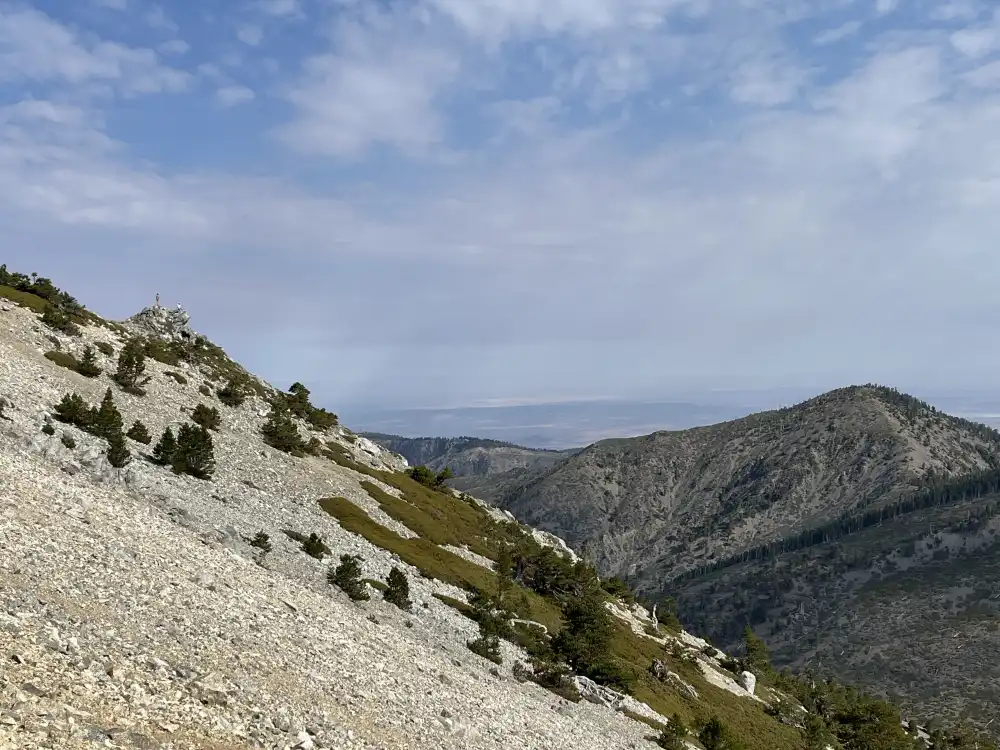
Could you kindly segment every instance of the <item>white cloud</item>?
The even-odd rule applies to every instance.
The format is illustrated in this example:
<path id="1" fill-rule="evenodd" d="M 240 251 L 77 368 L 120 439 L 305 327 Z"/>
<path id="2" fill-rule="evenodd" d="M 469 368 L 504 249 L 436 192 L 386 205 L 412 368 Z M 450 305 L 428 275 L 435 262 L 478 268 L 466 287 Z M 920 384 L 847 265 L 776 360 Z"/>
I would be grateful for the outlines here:
<path id="1" fill-rule="evenodd" d="M 237 38 L 242 42 L 250 46 L 257 46 L 263 40 L 263 30 L 258 26 L 247 24 L 243 24 L 236 30 Z"/>
<path id="2" fill-rule="evenodd" d="M 885 15 L 892 12 L 897 8 L 899 3 L 898 0 L 876 0 L 875 7 L 877 15 Z"/>
<path id="3" fill-rule="evenodd" d="M 173 39 L 162 43 L 158 46 L 158 50 L 166 54 L 184 54 L 190 50 L 190 45 L 185 41 L 181 39 Z"/>
<path id="4" fill-rule="evenodd" d="M 111 42 L 86 43 L 72 31 L 35 10 L 5 10 L 0 7 L 0 80 L 61 81 L 72 84 L 103 82 L 113 84 L 124 95 L 184 91 L 190 83 L 190 74 L 161 64 L 155 52 L 149 49 L 129 47 Z"/>
<path id="5" fill-rule="evenodd" d="M 249 102 L 255 99 L 255 92 L 246 86 L 238 85 L 231 85 L 220 88 L 216 92 L 216 97 L 218 102 L 223 106 L 230 107 Z"/>
<path id="6" fill-rule="evenodd" d="M 416 40 L 393 36 L 389 41 L 379 38 L 369 27 L 356 23 L 345 23 L 337 27 L 338 49 L 336 53 L 317 55 L 306 60 L 302 79 L 286 93 L 287 98 L 298 110 L 297 119 L 282 129 L 278 135 L 295 150 L 337 156 L 357 156 L 373 145 L 387 144 L 412 154 L 425 153 L 444 139 L 444 121 L 436 107 L 436 100 L 458 73 L 460 63 L 450 52 Z"/>
<path id="7" fill-rule="evenodd" d="M 93 2 L 96 6 L 116 10 L 125 10 L 127 6 L 127 0 L 93 0 Z"/>
<path id="8" fill-rule="evenodd" d="M 807 73 L 796 65 L 772 61 L 757 60 L 744 63 L 734 72 L 730 94 L 734 100 L 742 103 L 769 106 L 784 104 L 794 99 L 807 78 Z"/>
<path id="9" fill-rule="evenodd" d="M 960 52 L 968 57 L 979 58 L 989 53 L 1000 44 L 1000 32 L 994 28 L 983 27 L 979 28 L 962 29 L 953 33 L 950 38 L 951 44 Z"/>
<path id="10" fill-rule="evenodd" d="M 302 15 L 301 7 L 298 0 L 258 0 L 255 6 L 262 12 L 268 15 L 278 17 L 297 17 Z"/>
<path id="11" fill-rule="evenodd" d="M 851 21 L 843 23 L 839 26 L 829 29 L 817 35 L 814 39 L 814 43 L 821 45 L 831 44 L 853 36 L 860 30 L 862 24 L 858 21 Z"/>
<path id="12" fill-rule="evenodd" d="M 158 5 L 152 5 L 150 9 L 145 13 L 144 19 L 148 26 L 155 30 L 169 32 L 175 32 L 180 28 L 173 20 L 168 17 L 162 7 Z"/>

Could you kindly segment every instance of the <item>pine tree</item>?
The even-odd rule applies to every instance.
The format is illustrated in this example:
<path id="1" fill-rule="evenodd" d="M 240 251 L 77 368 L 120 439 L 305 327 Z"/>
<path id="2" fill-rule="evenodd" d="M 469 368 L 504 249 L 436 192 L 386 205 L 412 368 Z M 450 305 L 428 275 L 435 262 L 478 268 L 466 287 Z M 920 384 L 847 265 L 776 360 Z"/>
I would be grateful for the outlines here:
<path id="1" fill-rule="evenodd" d="M 230 377 L 224 387 L 218 390 L 216 394 L 219 399 L 224 405 L 235 408 L 243 404 L 246 399 L 246 393 L 242 382 L 235 377 Z"/>
<path id="2" fill-rule="evenodd" d="M 409 584 L 406 575 L 398 568 L 394 566 L 391 570 L 387 578 L 387 587 L 384 594 L 384 600 L 390 603 L 405 611 L 409 611 L 412 607 L 412 603 L 409 597 Z"/>
<path id="3" fill-rule="evenodd" d="M 221 418 L 218 410 L 214 407 L 210 407 L 200 402 L 194 409 L 191 416 L 193 422 L 208 430 L 217 430 L 221 424 Z"/>
<path id="4" fill-rule="evenodd" d="M 263 426 L 261 431 L 263 435 L 265 443 L 279 450 L 297 456 L 302 456 L 304 452 L 304 443 L 289 412 L 278 404 L 273 404 L 268 420 Z"/>
<path id="5" fill-rule="evenodd" d="M 773 673 L 769 651 L 764 641 L 757 636 L 748 624 L 744 631 L 745 661 L 748 670 L 759 676 Z"/>
<path id="6" fill-rule="evenodd" d="M 553 649 L 578 673 L 585 674 L 607 661 L 613 629 L 609 614 L 604 605 L 604 597 L 597 591 L 589 591 L 584 596 L 568 598 L 562 608 L 564 626 L 552 641 Z"/>
<path id="7" fill-rule="evenodd" d="M 151 441 L 151 436 L 146 427 L 141 421 L 136 420 L 127 433 L 127 437 L 138 442 L 148 445 Z"/>
<path id="8" fill-rule="evenodd" d="M 94 416 L 93 411 L 82 397 L 75 393 L 66 393 L 53 410 L 55 416 L 59 421 L 77 426 L 83 429 L 88 429 Z"/>
<path id="9" fill-rule="evenodd" d="M 198 425 L 184 424 L 180 428 L 170 462 L 172 470 L 177 474 L 187 474 L 203 480 L 210 479 L 215 469 L 214 448 L 211 436 L 208 430 Z"/>
<path id="10" fill-rule="evenodd" d="M 167 426 L 153 450 L 152 457 L 153 462 L 162 465 L 166 465 L 171 463 L 176 449 L 176 439 L 170 427 Z"/>
<path id="11" fill-rule="evenodd" d="M 97 363 L 96 354 L 92 346 L 87 345 L 84 350 L 82 357 L 78 362 L 77 368 L 77 372 L 82 375 L 89 378 L 94 378 L 100 375 L 102 371 Z"/>
<path id="12" fill-rule="evenodd" d="M 502 663 L 499 645 L 500 638 L 511 638 L 513 633 L 510 623 L 512 615 L 500 598 L 476 588 L 470 598 L 470 603 L 473 609 L 473 616 L 479 627 L 479 637 L 467 643 L 468 648 L 475 653 L 497 664 Z"/>
<path id="13" fill-rule="evenodd" d="M 92 430 L 95 435 L 109 441 L 118 436 L 123 434 L 123 421 L 120 413 L 115 405 L 111 389 L 108 388 L 97 412 Z"/>
<path id="14" fill-rule="evenodd" d="M 126 466 L 131 461 L 131 455 L 126 444 L 124 435 L 120 431 L 108 439 L 108 448 L 106 452 L 106 456 L 110 465 L 115 468 L 120 469 Z"/>
<path id="15" fill-rule="evenodd" d="M 119 354 L 116 373 L 113 378 L 120 387 L 128 392 L 139 393 L 140 381 L 146 370 L 144 344 L 140 339 L 132 339 L 125 344 Z"/>
<path id="16" fill-rule="evenodd" d="M 340 587 L 353 601 L 364 601 L 370 598 L 365 585 L 361 578 L 361 556 L 344 554 L 340 559 L 340 564 L 335 568 L 329 569 L 327 577 L 330 584 Z"/>

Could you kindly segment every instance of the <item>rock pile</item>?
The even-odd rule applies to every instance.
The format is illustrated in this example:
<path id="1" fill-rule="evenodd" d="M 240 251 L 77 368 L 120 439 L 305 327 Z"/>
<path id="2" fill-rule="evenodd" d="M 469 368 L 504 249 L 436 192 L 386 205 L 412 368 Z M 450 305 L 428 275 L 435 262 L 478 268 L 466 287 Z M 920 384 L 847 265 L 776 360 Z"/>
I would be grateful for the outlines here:
<path id="1" fill-rule="evenodd" d="M 179 303 L 176 308 L 169 308 L 158 305 L 151 306 L 145 308 L 128 319 L 127 323 L 143 332 L 168 341 L 184 341 L 193 339 L 196 335 L 189 325 L 190 316 Z"/>

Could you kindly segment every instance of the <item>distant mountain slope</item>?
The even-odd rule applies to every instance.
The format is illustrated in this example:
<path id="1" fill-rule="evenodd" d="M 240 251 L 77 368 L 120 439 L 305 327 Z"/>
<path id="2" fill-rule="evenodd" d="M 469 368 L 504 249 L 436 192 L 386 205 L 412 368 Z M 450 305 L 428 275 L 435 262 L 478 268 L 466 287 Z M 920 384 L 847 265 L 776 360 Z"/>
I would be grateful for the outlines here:
<path id="1" fill-rule="evenodd" d="M 984 653 L 1000 649 L 1000 591 L 995 584 L 1000 567 L 1000 522 L 996 519 L 1000 481 L 1000 435 L 990 428 L 945 414 L 916 399 L 888 388 L 868 385 L 836 390 L 795 406 L 709 427 L 597 443 L 545 470 L 524 470 L 490 478 L 485 495 L 523 520 L 558 535 L 596 561 L 603 574 L 619 574 L 651 599 L 676 596 L 680 616 L 723 647 L 736 643 L 745 625 L 751 623 L 775 651 L 778 663 L 813 666 L 898 698 L 911 708 L 950 715 L 982 716 L 1000 697 L 995 687 L 1000 670 Z"/>
<path id="2" fill-rule="evenodd" d="M 471 437 L 443 438 L 424 437 L 412 438 L 380 433 L 360 433 L 365 437 L 397 454 L 404 456 L 411 465 L 425 465 L 437 471 L 448 468 L 459 478 L 489 476 L 521 468 L 542 468 L 554 465 L 571 452 L 528 448 L 501 441 Z"/>
<path id="3" fill-rule="evenodd" d="M 932 476 L 954 476 L 999 465 L 1000 434 L 986 427 L 946 415 L 911 397 L 880 386 L 852 386 L 825 394 L 795 406 L 706 427 L 596 443 L 543 472 L 527 474 L 492 497 L 521 519 L 561 536 L 591 555 L 605 573 L 635 574 L 640 587 L 652 590 L 664 578 L 834 519 L 849 510 L 891 500 L 917 487 Z"/>

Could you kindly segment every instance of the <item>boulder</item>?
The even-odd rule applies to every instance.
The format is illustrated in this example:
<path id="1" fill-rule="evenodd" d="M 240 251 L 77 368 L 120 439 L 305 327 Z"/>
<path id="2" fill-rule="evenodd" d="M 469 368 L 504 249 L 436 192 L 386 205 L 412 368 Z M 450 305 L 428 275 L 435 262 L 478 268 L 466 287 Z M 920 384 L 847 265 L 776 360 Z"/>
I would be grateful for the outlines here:
<path id="1" fill-rule="evenodd" d="M 756 678 L 754 674 L 748 671 L 743 671 L 739 677 L 739 683 L 749 694 L 754 695 L 756 683 Z"/>

